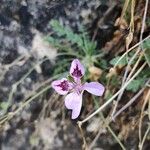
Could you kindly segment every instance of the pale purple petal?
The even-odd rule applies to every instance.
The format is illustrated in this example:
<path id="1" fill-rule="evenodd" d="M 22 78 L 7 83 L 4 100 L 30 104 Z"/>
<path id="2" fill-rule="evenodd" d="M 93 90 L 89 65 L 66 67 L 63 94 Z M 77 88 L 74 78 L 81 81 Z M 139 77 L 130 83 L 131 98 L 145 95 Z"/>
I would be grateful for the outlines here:
<path id="1" fill-rule="evenodd" d="M 70 75 L 75 78 L 80 78 L 84 75 L 85 71 L 84 67 L 80 62 L 78 59 L 74 59 L 71 64 L 70 71 Z"/>
<path id="2" fill-rule="evenodd" d="M 80 94 L 78 95 L 77 93 L 73 92 L 69 94 L 65 97 L 65 104 L 66 108 L 72 110 L 72 119 L 76 119 L 79 115 L 81 110 L 82 104 L 82 94 Z"/>
<path id="3" fill-rule="evenodd" d="M 68 80 L 66 78 L 62 78 L 64 79 L 58 80 L 53 81 L 51 85 L 52 85 L 52 88 L 54 88 L 56 92 L 60 94 L 61 95 L 66 95 L 68 92 L 70 88 L 70 84 Z"/>
<path id="4" fill-rule="evenodd" d="M 102 96 L 104 92 L 104 88 L 105 89 L 103 85 L 97 82 L 89 82 L 91 83 L 86 83 L 83 85 L 83 89 L 94 95 L 98 96 Z"/>

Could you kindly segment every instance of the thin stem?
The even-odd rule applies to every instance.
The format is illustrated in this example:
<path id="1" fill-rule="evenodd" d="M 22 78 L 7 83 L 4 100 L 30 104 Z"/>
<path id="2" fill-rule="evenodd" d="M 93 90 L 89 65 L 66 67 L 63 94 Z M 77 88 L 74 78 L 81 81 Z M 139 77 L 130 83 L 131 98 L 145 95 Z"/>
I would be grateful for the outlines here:
<path id="1" fill-rule="evenodd" d="M 92 149 L 97 141 L 99 137 L 101 134 L 101 128 L 100 128 L 97 134 L 92 142 L 89 147 L 89 150 L 93 150 Z"/>
<path id="2" fill-rule="evenodd" d="M 83 130 L 80 123 L 78 123 L 78 125 L 81 135 L 83 142 L 83 146 L 81 147 L 85 150 L 89 150 L 87 148 L 87 145 L 86 140 L 84 135 Z"/>
<path id="3" fill-rule="evenodd" d="M 11 104 L 13 97 L 14 94 L 17 89 L 17 88 L 19 85 L 21 83 L 28 77 L 35 68 L 36 66 L 41 64 L 43 62 L 49 59 L 47 58 L 43 59 L 43 60 L 36 64 L 31 68 L 29 70 L 23 77 L 14 84 L 13 83 L 12 88 L 9 94 L 8 99 L 8 105 L 4 112 L 5 114 L 7 111 L 7 110 L 11 105 Z"/>
<path id="4" fill-rule="evenodd" d="M 148 115 L 150 121 L 150 99 L 149 97 L 148 108 Z"/>
<path id="5" fill-rule="evenodd" d="M 115 98 L 119 95 L 120 91 L 121 93 L 123 89 L 124 90 L 135 77 L 143 70 L 146 65 L 146 63 L 144 63 L 139 69 L 132 77 L 127 83 L 125 83 L 123 87 L 117 92 L 105 103 L 98 109 L 95 111 L 89 116 L 82 121 L 78 121 L 82 124 L 86 122 L 98 113 L 102 110 L 114 100 L 114 98 Z"/>
<path id="6" fill-rule="evenodd" d="M 122 149 L 122 150 L 126 150 L 125 146 L 121 143 L 120 139 L 118 138 L 114 132 L 110 127 L 108 124 L 107 127 L 109 131 L 119 144 Z"/>
<path id="7" fill-rule="evenodd" d="M 120 146 L 123 150 L 127 150 L 126 149 L 120 140 L 115 133 L 111 128 L 109 124 L 110 124 L 111 120 L 109 118 L 105 118 L 102 112 L 99 113 L 100 118 L 103 122 L 104 123 L 104 127 L 102 126 L 101 128 L 101 125 L 97 135 L 96 136 L 88 148 L 89 150 L 93 150 L 91 149 L 93 148 L 101 133 L 102 129 L 103 128 L 107 128 L 108 130 L 116 140 Z M 95 105 L 97 109 L 99 107 L 98 102 L 94 99 Z"/>
<path id="8" fill-rule="evenodd" d="M 114 119 L 122 112 L 130 106 L 144 91 L 145 89 L 145 87 L 141 89 L 130 101 L 119 110 L 117 112 L 113 117 L 112 120 L 116 120 Z"/>
<path id="9" fill-rule="evenodd" d="M 126 68 L 122 83 L 121 87 L 123 87 L 124 84 L 128 81 L 129 81 L 129 80 L 133 74 L 135 70 L 139 64 L 141 60 L 143 55 L 140 55 L 140 56 L 134 66 L 130 72 L 130 73 L 127 78 L 128 70 L 129 66 L 132 62 L 135 57 L 138 53 L 136 52 L 129 62 Z M 115 113 L 119 102 L 124 92 L 124 89 L 118 96 L 117 100 L 111 115 L 112 117 L 112 119 Z"/>
<path id="10" fill-rule="evenodd" d="M 105 124 L 109 131 L 119 144 L 122 149 L 122 150 L 126 150 L 125 146 L 124 146 L 118 137 L 114 132 L 109 125 L 110 121 L 108 123 L 106 122 L 104 117 L 102 113 L 101 114 L 102 118 Z"/>
<path id="11" fill-rule="evenodd" d="M 150 130 L 150 125 L 149 125 L 145 133 L 142 141 L 140 145 L 139 146 L 139 150 L 142 150 L 143 148 L 144 143 L 148 134 Z"/>
<path id="12" fill-rule="evenodd" d="M 142 45 L 142 38 L 144 30 L 145 23 L 147 11 L 148 5 L 148 0 L 147 0 L 145 5 L 145 9 L 143 18 L 141 31 L 140 38 L 140 42 L 141 44 L 139 45 Z M 139 53 L 140 49 L 138 49 L 138 50 L 131 59 L 128 64 L 126 68 L 126 69 L 123 79 L 122 86 L 124 83 L 126 79 L 127 82 L 126 78 L 128 73 L 128 68 L 129 66 L 132 62 L 137 54 Z M 117 101 L 116 105 L 115 105 L 112 115 L 113 116 L 116 110 L 118 102 L 121 98 L 122 94 L 123 96 L 123 90 L 119 95 Z M 134 0 L 132 0 L 133 5 L 135 5 Z M 132 20 L 133 18 L 133 12 L 131 13 L 132 15 Z M 130 75 L 127 77 L 130 78 Z M 131 10 L 132 12 L 132 9 Z"/>
<path id="13" fill-rule="evenodd" d="M 126 56 L 127 54 L 138 46 L 140 45 L 146 40 L 150 38 L 150 35 L 148 36 L 144 39 L 136 44 L 125 52 L 119 59 L 114 66 L 115 68 L 124 56 L 125 58 L 125 54 Z"/>
<path id="14" fill-rule="evenodd" d="M 13 83 L 12 90 L 10 92 L 8 99 L 8 105 L 4 112 L 5 114 L 7 110 L 9 107 L 10 107 L 13 96 L 13 95 L 15 92 L 19 84 L 23 82 L 31 73 L 35 68 L 38 64 L 39 65 L 45 61 L 49 59 L 50 58 L 46 58 L 42 60 L 36 64 L 31 68 L 29 70 L 21 79 L 14 84 Z M 57 56 L 68 55 L 77 56 L 75 57 L 79 56 L 75 54 L 62 53 L 58 53 Z"/>
<path id="15" fill-rule="evenodd" d="M 144 114 L 144 109 L 145 109 L 146 105 L 148 102 L 150 98 L 150 90 L 149 89 L 147 94 L 146 97 L 145 96 L 144 102 L 141 110 L 140 120 L 139 120 L 139 143 L 141 143 L 141 140 L 142 140 L 142 120 L 143 120 L 143 118 L 144 117 L 143 114 Z M 140 145 L 140 144 L 139 145 Z"/>
<path id="16" fill-rule="evenodd" d="M 148 8 L 148 4 L 149 0 L 146 0 L 144 13 L 142 23 L 141 31 L 140 38 L 140 43 L 142 40 L 144 31 L 146 18 Z"/>
<path id="17" fill-rule="evenodd" d="M 26 101 L 24 103 L 20 104 L 19 109 L 18 107 L 15 111 L 11 112 L 9 112 L 6 116 L 5 114 L 6 118 L 2 119 L 4 118 L 0 118 L 1 122 L 0 120 L 0 124 L 3 124 L 4 122 L 9 120 L 13 117 L 18 113 L 32 101 L 46 91 L 52 87 L 49 85 L 47 86 L 42 90 L 30 98 Z M 51 78 L 51 81 L 59 77 L 60 75 L 61 74 L 58 75 Z"/>
<path id="18" fill-rule="evenodd" d="M 147 17 L 148 4 L 149 0 L 146 0 L 144 13 L 143 17 L 141 30 L 140 37 L 140 41 L 142 41 L 143 37 L 143 35 L 145 27 L 146 15 Z M 141 47 L 144 52 L 144 55 L 147 61 L 147 55 L 145 53 L 142 42 L 141 44 Z M 150 68 L 150 64 L 148 60 L 147 62 Z"/>
<path id="19" fill-rule="evenodd" d="M 130 73 L 127 78 L 126 81 L 128 81 L 131 77 L 133 74 L 135 70 L 138 66 L 140 62 L 142 59 L 143 55 L 141 54 L 137 61 L 130 72 Z"/>

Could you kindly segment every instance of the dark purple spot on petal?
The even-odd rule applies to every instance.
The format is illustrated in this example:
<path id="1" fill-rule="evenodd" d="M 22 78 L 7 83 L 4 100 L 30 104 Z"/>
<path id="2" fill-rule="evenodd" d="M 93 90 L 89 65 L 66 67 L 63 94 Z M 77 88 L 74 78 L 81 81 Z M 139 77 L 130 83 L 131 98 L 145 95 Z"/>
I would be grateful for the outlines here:
<path id="1" fill-rule="evenodd" d="M 81 69 L 80 71 L 78 66 L 77 64 L 75 69 L 74 67 L 74 70 L 72 74 L 72 76 L 76 77 L 77 78 L 82 77 Z"/>
<path id="2" fill-rule="evenodd" d="M 69 89 L 69 85 L 67 81 L 65 80 L 58 85 L 55 86 L 62 87 L 60 88 L 64 91 L 68 91 Z"/>

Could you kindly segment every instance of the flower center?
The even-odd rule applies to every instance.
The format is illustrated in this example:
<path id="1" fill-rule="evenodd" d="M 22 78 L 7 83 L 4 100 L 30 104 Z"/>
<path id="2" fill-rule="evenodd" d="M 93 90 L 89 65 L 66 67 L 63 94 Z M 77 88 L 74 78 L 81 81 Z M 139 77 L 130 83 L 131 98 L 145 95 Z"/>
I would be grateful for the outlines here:
<path id="1" fill-rule="evenodd" d="M 81 94 L 82 90 L 82 84 L 80 83 L 73 83 L 73 89 L 76 93 Z"/>

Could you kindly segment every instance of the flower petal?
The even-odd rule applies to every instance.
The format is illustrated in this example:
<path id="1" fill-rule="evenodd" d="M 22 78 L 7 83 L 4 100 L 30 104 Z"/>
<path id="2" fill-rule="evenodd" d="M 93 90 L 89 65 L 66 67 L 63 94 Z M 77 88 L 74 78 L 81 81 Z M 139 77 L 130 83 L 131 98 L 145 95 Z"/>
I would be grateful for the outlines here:
<path id="1" fill-rule="evenodd" d="M 81 110 L 82 104 L 82 94 L 78 95 L 77 93 L 73 92 L 69 94 L 65 97 L 65 105 L 67 109 L 71 109 L 72 111 L 72 119 L 76 119 L 79 115 Z"/>
<path id="2" fill-rule="evenodd" d="M 94 95 L 98 96 L 102 96 L 104 92 L 104 88 L 105 89 L 103 85 L 97 82 L 89 82 L 91 83 L 86 83 L 83 85 L 83 89 Z"/>
<path id="3" fill-rule="evenodd" d="M 71 64 L 70 71 L 70 75 L 73 77 L 77 78 L 81 78 L 84 74 L 85 72 L 84 67 L 80 62 L 78 59 L 74 59 Z"/>
<path id="4" fill-rule="evenodd" d="M 61 95 L 66 95 L 68 92 L 70 88 L 69 82 L 66 78 L 62 78 L 64 79 L 58 80 L 53 81 L 51 85 L 52 85 L 52 88 L 54 88 L 56 92 L 60 94 Z"/>

